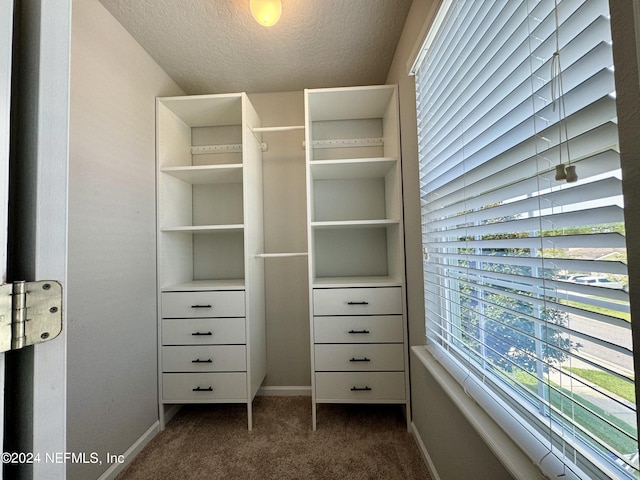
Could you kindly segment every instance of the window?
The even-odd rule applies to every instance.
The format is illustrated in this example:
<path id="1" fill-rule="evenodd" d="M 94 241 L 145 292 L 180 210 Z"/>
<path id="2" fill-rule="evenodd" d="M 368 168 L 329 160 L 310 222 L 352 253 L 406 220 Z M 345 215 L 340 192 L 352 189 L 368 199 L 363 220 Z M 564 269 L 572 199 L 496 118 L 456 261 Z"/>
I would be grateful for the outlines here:
<path id="1" fill-rule="evenodd" d="M 503 426 L 550 478 L 638 478 L 638 450 L 622 192 L 616 121 L 614 74 L 607 0 L 545 0 L 481 1 L 445 0 L 415 64 L 422 208 L 427 346 L 485 409 Z"/>

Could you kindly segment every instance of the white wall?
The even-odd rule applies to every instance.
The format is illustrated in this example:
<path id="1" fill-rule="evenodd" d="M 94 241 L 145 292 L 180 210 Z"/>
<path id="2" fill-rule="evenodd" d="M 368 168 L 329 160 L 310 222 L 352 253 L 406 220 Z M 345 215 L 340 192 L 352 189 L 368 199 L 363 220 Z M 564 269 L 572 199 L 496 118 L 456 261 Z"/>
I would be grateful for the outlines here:
<path id="1" fill-rule="evenodd" d="M 155 96 L 183 94 L 179 88 L 96 0 L 74 0 L 72 31 L 69 220 L 68 311 L 68 427 L 67 450 L 73 452 L 90 452 L 123 454 L 158 420 L 157 375 L 155 215 Z M 68 478 L 82 480 L 99 477 L 110 465 L 68 465 Z"/>

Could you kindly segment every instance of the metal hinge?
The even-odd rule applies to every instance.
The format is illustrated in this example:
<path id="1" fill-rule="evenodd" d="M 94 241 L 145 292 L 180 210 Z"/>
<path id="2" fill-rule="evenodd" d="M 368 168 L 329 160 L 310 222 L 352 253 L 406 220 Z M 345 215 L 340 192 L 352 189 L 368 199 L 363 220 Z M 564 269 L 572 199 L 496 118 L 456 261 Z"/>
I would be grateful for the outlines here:
<path id="1" fill-rule="evenodd" d="M 56 281 L 45 281 L 29 282 L 19 281 L 14 283 L 0 285 L 0 352 L 19 349 L 32 345 L 50 340 L 58 336 L 62 330 L 62 285 Z"/>

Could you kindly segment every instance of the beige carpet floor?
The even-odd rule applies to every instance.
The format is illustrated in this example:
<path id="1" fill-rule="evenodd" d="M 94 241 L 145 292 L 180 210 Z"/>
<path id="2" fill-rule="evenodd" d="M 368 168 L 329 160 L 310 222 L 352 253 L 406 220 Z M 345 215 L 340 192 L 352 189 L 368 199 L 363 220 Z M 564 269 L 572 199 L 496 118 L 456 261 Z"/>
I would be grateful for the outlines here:
<path id="1" fill-rule="evenodd" d="M 406 423 L 399 406 L 359 405 L 335 405 L 323 404 L 318 406 L 318 428 L 314 433 L 311 429 L 311 401 L 309 397 L 257 397 L 254 401 L 254 423 L 252 432 L 246 431 L 246 405 L 197 405 L 184 407 L 160 434 L 156 436 L 119 476 L 116 480 L 148 480 L 323 479 L 356 480 L 375 479 L 394 480 L 431 479 L 413 437 L 406 429 Z"/>

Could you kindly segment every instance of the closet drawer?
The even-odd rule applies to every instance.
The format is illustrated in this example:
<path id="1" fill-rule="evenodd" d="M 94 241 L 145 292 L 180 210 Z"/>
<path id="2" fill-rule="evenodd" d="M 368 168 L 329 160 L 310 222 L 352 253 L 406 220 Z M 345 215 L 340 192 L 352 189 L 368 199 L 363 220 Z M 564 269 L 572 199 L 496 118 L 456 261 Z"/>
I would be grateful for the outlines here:
<path id="1" fill-rule="evenodd" d="M 239 372 L 246 371 L 246 347 L 243 345 L 218 345 L 216 346 L 168 346 L 162 347 L 162 362 L 163 372 Z"/>
<path id="2" fill-rule="evenodd" d="M 405 401 L 405 372 L 334 372 L 330 373 L 320 372 L 315 374 L 316 386 L 316 402 L 334 402 L 355 403 L 360 402 L 401 403 Z"/>
<path id="3" fill-rule="evenodd" d="M 397 314 L 402 314 L 401 287 L 384 287 L 382 288 L 355 288 L 313 289 L 313 309 L 314 315 L 361 315 L 376 314 L 380 315 Z"/>
<path id="4" fill-rule="evenodd" d="M 162 320 L 162 345 L 202 345 L 225 344 L 245 344 L 245 318 L 211 318 L 199 319 L 195 319 L 168 319 Z"/>
<path id="5" fill-rule="evenodd" d="M 315 371 L 404 371 L 404 359 L 403 344 L 340 344 L 336 345 L 326 344 L 314 346 L 315 358 Z"/>
<path id="6" fill-rule="evenodd" d="M 164 373 L 162 377 L 163 381 L 163 402 L 168 403 L 196 403 L 209 400 L 223 400 L 246 401 L 247 396 L 246 373 Z"/>
<path id="7" fill-rule="evenodd" d="M 198 291 L 196 292 L 162 292 L 162 318 L 168 318 L 216 317 L 245 317 L 245 291 Z"/>
<path id="8" fill-rule="evenodd" d="M 403 326 L 403 316 L 399 315 L 391 316 L 348 316 L 314 317 L 314 343 L 400 343 L 404 341 Z"/>

